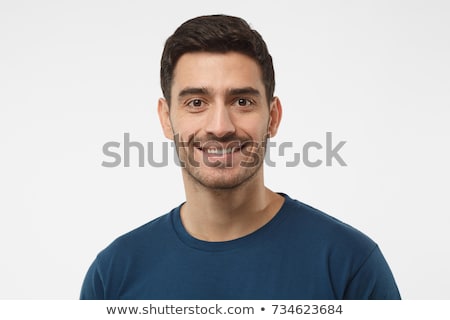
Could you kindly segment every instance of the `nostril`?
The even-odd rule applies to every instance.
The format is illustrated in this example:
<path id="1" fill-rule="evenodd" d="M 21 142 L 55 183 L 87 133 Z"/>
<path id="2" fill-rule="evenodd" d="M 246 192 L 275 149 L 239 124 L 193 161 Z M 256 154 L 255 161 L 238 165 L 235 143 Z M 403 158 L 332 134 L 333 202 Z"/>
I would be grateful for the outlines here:
<path id="1" fill-rule="evenodd" d="M 205 127 L 205 132 L 213 134 L 218 137 L 222 137 L 230 134 L 235 132 L 235 126 L 229 114 L 229 111 L 224 107 L 219 107 L 215 109 L 215 111 L 213 107 L 209 116 L 207 123 Z"/>

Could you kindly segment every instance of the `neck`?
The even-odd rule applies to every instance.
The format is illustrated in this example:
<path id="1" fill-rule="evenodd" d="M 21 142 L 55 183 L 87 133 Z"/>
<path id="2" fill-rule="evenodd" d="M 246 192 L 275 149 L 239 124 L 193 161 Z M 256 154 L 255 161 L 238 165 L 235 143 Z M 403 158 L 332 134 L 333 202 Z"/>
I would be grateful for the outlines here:
<path id="1" fill-rule="evenodd" d="M 186 197 L 186 202 L 181 209 L 181 218 L 184 226 L 188 232 L 195 238 L 206 241 L 227 241 L 239 238 L 254 232 L 272 219 L 283 205 L 284 198 L 265 187 L 263 181 L 262 172 L 243 184 L 235 188 L 229 189 L 211 189 L 200 185 L 192 181 L 192 177 L 183 171 L 183 177 L 185 185 Z"/>

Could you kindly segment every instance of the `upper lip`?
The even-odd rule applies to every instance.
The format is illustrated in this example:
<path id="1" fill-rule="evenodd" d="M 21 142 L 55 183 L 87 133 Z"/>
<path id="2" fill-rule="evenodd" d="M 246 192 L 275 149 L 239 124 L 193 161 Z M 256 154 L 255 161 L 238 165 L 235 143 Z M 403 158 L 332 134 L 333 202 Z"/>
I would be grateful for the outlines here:
<path id="1" fill-rule="evenodd" d="M 208 153 L 222 154 L 225 153 L 231 153 L 236 151 L 237 147 L 233 148 L 221 148 L 210 147 L 206 148 L 203 148 L 202 151 L 204 151 Z"/>
<path id="2" fill-rule="evenodd" d="M 200 144 L 197 148 L 205 152 L 218 153 L 228 153 L 233 152 L 241 148 L 242 147 L 242 143 L 238 142 L 232 142 L 224 145 L 217 142 L 205 142 L 207 143 Z"/>

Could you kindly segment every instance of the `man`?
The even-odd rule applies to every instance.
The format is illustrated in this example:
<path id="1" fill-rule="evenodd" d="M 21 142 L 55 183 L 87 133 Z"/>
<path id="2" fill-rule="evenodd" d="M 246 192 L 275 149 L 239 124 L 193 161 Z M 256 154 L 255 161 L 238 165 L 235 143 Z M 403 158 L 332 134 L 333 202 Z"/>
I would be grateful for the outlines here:
<path id="1" fill-rule="evenodd" d="M 284 194 L 273 192 L 264 186 L 263 173 L 264 146 L 267 138 L 276 134 L 282 115 L 280 100 L 274 96 L 274 75 L 272 59 L 261 36 L 242 19 L 223 15 L 197 17 L 182 24 L 166 42 L 161 61 L 161 83 L 164 99 L 159 99 L 158 112 L 163 131 L 166 137 L 175 141 L 181 165 L 187 201 L 170 212 L 119 238 L 99 254 L 87 273 L 81 292 L 81 299 L 398 299 L 399 293 L 391 272 L 378 247 L 372 240 L 353 228 Z"/>

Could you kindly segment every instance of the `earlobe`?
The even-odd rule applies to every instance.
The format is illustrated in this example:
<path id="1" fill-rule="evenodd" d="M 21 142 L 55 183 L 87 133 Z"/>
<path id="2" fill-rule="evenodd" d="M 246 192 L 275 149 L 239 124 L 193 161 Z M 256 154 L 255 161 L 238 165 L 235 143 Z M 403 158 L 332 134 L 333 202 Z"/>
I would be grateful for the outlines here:
<path id="1" fill-rule="evenodd" d="M 269 138 L 274 137 L 276 134 L 281 121 L 282 115 L 282 108 L 280 100 L 278 97 L 274 97 L 272 100 L 270 107 L 269 121 L 268 130 L 268 134 Z"/>
<path id="2" fill-rule="evenodd" d="M 158 114 L 161 126 L 163 130 L 165 137 L 171 140 L 173 140 L 174 136 L 173 135 L 173 131 L 170 119 L 170 111 L 169 106 L 167 102 L 164 98 L 160 98 L 158 101 Z"/>

